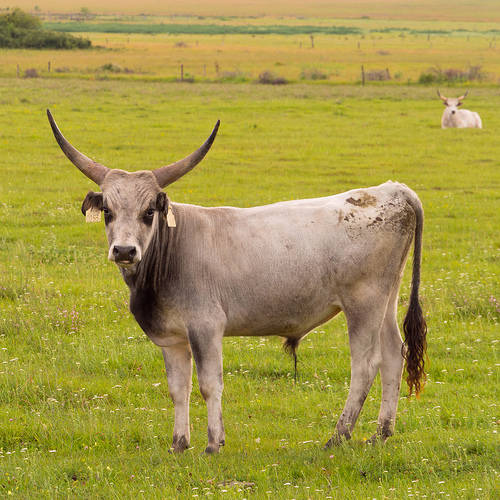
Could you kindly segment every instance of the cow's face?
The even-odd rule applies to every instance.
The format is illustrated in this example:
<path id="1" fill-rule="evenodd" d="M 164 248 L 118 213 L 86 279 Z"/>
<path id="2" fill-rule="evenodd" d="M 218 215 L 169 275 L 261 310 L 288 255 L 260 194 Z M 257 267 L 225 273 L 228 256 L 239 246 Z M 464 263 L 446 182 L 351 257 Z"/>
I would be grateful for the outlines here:
<path id="1" fill-rule="evenodd" d="M 459 99 L 460 98 L 446 98 L 443 102 L 443 103 L 447 108 L 448 112 L 452 113 L 450 114 L 455 114 L 457 111 L 459 106 L 463 105 Z"/>
<path id="2" fill-rule="evenodd" d="M 104 217 L 109 249 L 108 258 L 121 268 L 133 272 L 143 257 L 151 241 L 159 217 L 163 217 L 166 210 L 166 195 L 160 188 L 153 173 L 145 171 L 132 173 L 119 170 L 110 170 L 101 184 L 101 193 L 89 192 L 82 205 L 83 214 L 91 208 L 102 210 Z"/>
<path id="3" fill-rule="evenodd" d="M 458 107 L 462 105 L 462 101 L 467 95 L 468 91 L 463 95 L 457 98 L 448 98 L 444 96 L 437 89 L 437 93 L 440 98 L 443 102 L 443 103 L 446 107 L 445 113 L 455 114 L 458 110 Z"/>
<path id="4" fill-rule="evenodd" d="M 160 228 L 158 218 L 165 216 L 168 209 L 166 195 L 162 190 L 183 176 L 198 164 L 209 151 L 215 139 L 220 123 L 219 119 L 209 137 L 198 149 L 183 159 L 169 165 L 161 167 L 153 171 L 142 171 L 131 173 L 115 169 L 111 169 L 89 158 L 81 153 L 68 142 L 58 128 L 49 110 L 47 110 L 48 119 L 57 142 L 68 159 L 87 177 L 100 186 L 101 192 L 89 192 L 82 205 L 83 214 L 91 208 L 96 208 L 104 213 L 109 249 L 109 259 L 123 269 L 134 273 L 153 237 L 156 228 Z"/>

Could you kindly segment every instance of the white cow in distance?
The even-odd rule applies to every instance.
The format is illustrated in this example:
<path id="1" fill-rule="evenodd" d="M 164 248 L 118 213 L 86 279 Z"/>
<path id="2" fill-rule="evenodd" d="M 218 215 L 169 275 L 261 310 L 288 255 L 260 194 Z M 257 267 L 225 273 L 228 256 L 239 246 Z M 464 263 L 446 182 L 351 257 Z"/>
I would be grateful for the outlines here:
<path id="1" fill-rule="evenodd" d="M 482 129 L 482 122 L 479 113 L 464 109 L 458 109 L 458 107 L 462 105 L 462 100 L 467 96 L 468 90 L 465 94 L 458 98 L 447 98 L 440 94 L 439 90 L 437 90 L 438 96 L 442 99 L 444 104 L 446 107 L 443 114 L 441 125 L 443 129 L 448 128 L 478 128 Z"/>

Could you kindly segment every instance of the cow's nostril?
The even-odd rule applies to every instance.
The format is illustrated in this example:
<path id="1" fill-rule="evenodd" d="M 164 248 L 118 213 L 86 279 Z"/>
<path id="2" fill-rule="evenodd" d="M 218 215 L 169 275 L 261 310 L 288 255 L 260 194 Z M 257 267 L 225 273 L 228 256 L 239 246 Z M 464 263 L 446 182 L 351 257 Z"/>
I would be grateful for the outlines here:
<path id="1" fill-rule="evenodd" d="M 115 245 L 112 252 L 116 262 L 132 262 L 137 253 L 136 247 L 132 246 L 123 246 Z"/>

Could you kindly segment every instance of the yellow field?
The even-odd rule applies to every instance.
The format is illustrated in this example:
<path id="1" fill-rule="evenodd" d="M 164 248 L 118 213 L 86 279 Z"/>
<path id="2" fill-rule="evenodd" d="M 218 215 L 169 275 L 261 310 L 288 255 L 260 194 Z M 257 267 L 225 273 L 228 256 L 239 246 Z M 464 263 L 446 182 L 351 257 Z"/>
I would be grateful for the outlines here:
<path id="1" fill-rule="evenodd" d="M 313 40 L 307 35 L 145 35 L 81 34 L 103 49 L 77 52 L 12 50 L 0 52 L 0 77 L 14 77 L 33 67 L 41 77 L 74 76 L 89 78 L 136 78 L 151 79 L 180 78 L 182 65 L 184 78 L 207 79 L 243 77 L 254 80 L 266 70 L 294 82 L 300 80 L 302 74 L 312 71 L 326 76 L 330 83 L 351 83 L 360 81 L 362 65 L 367 75 L 388 72 L 392 82 L 407 83 L 418 81 L 420 75 L 433 68 L 466 70 L 471 67 L 480 67 L 485 78 L 482 83 L 497 83 L 500 73 L 500 42 L 494 34 L 499 29 L 500 1 L 443 0 L 434 6 L 434 0 L 358 0 L 352 1 L 304 0 L 254 0 L 250 3 L 225 0 L 140 0 L 91 0 L 83 2 L 72 0 L 46 0 L 37 4 L 39 12 L 80 12 L 82 6 L 99 15 L 97 21 L 120 19 L 125 22 L 141 23 L 232 24 L 330 25 L 360 28 L 366 35 L 315 35 Z M 98 68 L 112 64 L 123 71 L 117 73 L 105 73 Z M 18 0 L 17 5 L 28 10 L 34 7 L 33 0 Z M 392 30 L 384 34 L 374 30 Z M 409 34 L 410 29 L 421 34 Z M 0 0 L 1 7 L 8 0 Z M 182 13 L 185 17 L 173 17 Z"/>
<path id="2" fill-rule="evenodd" d="M 308 36 L 260 36 L 234 35 L 228 36 L 176 35 L 119 35 L 93 34 L 89 36 L 95 45 L 102 45 L 107 50 L 77 51 L 48 51 L 10 50 L 1 52 L 0 77 L 15 77 L 18 65 L 21 77 L 27 68 L 35 68 L 41 77 L 69 75 L 92 78 L 102 77 L 101 66 L 112 63 L 130 72 L 119 73 L 119 77 L 152 79 L 180 77 L 182 64 L 185 76 L 213 79 L 230 75 L 257 79 L 262 72 L 269 71 L 288 79 L 299 80 L 302 72 L 313 70 L 327 74 L 329 83 L 360 82 L 362 64 L 366 73 L 389 70 L 392 82 L 417 82 L 420 74 L 432 68 L 456 68 L 464 70 L 471 66 L 481 66 L 481 71 L 488 76 L 486 83 L 494 83 L 500 75 L 500 45 L 491 37 L 451 37 L 443 35 L 405 35 L 393 33 L 359 36 L 318 35 L 314 37 L 314 49 Z M 49 61 L 51 69 L 50 76 L 48 72 Z"/>
<path id="3" fill-rule="evenodd" d="M 38 2 L 34 0 L 17 0 L 13 3 L 8 0 L 0 0 L 0 8 L 17 6 L 30 12 L 36 4 L 42 11 L 67 13 L 68 12 L 79 12 L 84 7 L 95 13 L 142 14 L 166 15 L 223 16 L 256 16 L 287 17 L 291 16 L 331 18 L 357 18 L 365 16 L 375 19 L 403 19 L 471 21 L 500 21 L 500 3 L 496 0 L 439 0 L 415 0 L 411 1 L 393 0 L 261 0 L 244 1 L 224 0 L 53 0 L 45 0 Z"/>

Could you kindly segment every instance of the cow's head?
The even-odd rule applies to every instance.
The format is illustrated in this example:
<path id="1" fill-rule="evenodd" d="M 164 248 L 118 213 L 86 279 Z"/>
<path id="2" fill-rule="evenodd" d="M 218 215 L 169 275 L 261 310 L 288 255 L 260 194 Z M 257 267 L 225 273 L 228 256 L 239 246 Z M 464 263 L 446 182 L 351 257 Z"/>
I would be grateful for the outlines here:
<path id="1" fill-rule="evenodd" d="M 84 214 L 91 209 L 102 211 L 104 215 L 109 248 L 108 258 L 122 268 L 133 272 L 136 266 L 141 260 L 151 240 L 158 219 L 166 217 L 168 206 L 166 194 L 161 190 L 183 176 L 198 164 L 208 152 L 215 139 L 221 121 L 217 122 L 210 136 L 200 148 L 182 160 L 153 171 L 140 171 L 131 173 L 121 170 L 108 168 L 88 158 L 73 147 L 64 137 L 58 128 L 49 110 L 46 112 L 55 137 L 62 150 L 68 158 L 79 170 L 100 187 L 101 192 L 88 192 L 81 209 Z"/>
<path id="2" fill-rule="evenodd" d="M 437 93 L 439 97 L 443 100 L 443 103 L 448 109 L 451 114 L 455 114 L 458 109 L 458 107 L 462 105 L 462 100 L 465 99 L 466 95 L 467 95 L 468 91 L 463 95 L 457 98 L 447 98 L 440 93 L 437 89 Z"/>

